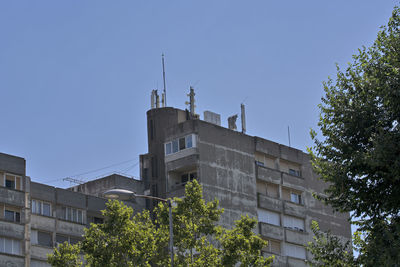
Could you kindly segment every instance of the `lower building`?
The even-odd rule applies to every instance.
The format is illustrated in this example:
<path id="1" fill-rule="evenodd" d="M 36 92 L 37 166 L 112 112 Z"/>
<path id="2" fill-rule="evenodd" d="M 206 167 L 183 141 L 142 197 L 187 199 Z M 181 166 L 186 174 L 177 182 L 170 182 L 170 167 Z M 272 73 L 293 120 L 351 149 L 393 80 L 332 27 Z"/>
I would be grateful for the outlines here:
<path id="1" fill-rule="evenodd" d="M 125 188 L 142 192 L 141 182 L 124 176 L 114 174 L 82 185 L 83 191 L 87 190 L 87 194 L 82 193 L 80 188 L 62 189 L 30 181 L 29 177 L 25 175 L 25 159 L 0 153 L 0 266 L 15 267 L 25 266 L 38 267 L 51 266 L 46 262 L 48 254 L 52 253 L 54 247 L 58 244 L 66 241 L 73 244 L 82 240 L 83 229 L 93 223 L 103 223 L 103 217 L 100 210 L 105 209 L 106 199 L 99 197 L 104 191 L 114 188 Z M 137 212 L 143 209 L 144 203 L 138 201 L 137 203 L 125 202 Z"/>

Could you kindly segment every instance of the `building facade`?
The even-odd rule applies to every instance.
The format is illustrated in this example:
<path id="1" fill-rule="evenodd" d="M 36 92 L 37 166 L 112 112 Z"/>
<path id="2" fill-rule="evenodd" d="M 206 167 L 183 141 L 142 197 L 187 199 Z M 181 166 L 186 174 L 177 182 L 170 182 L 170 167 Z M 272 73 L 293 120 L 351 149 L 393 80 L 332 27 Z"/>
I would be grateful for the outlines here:
<path id="1" fill-rule="evenodd" d="M 351 240 L 351 229 L 348 220 L 349 214 L 333 213 L 332 209 L 314 198 L 311 193 L 322 194 L 327 185 L 318 179 L 312 170 L 309 156 L 301 151 L 254 136 L 250 136 L 240 132 L 222 127 L 215 123 L 200 120 L 198 116 L 186 111 L 168 107 L 150 109 L 147 113 L 148 133 L 148 153 L 140 156 L 141 169 L 144 185 L 155 197 L 179 197 L 184 195 L 184 184 L 193 179 L 197 179 L 203 187 L 204 198 L 209 201 L 217 197 L 224 212 L 221 219 L 222 226 L 231 227 L 244 213 L 259 219 L 258 233 L 270 243 L 264 251 L 265 255 L 275 255 L 274 265 L 279 266 L 304 266 L 306 260 L 311 258 L 305 248 L 306 243 L 312 240 L 311 221 L 316 220 L 322 230 L 329 230 L 346 240 Z M 147 208 L 151 208 L 153 203 L 147 203 Z"/>
<path id="2" fill-rule="evenodd" d="M 130 178 L 115 174 L 68 189 L 62 189 L 34 182 L 25 174 L 25 159 L 0 153 L 0 266 L 15 267 L 25 266 L 38 267 L 51 266 L 46 263 L 47 255 L 52 253 L 55 246 L 66 241 L 72 244 L 81 241 L 84 229 L 92 223 L 103 223 L 103 217 L 100 211 L 105 209 L 107 200 L 100 197 L 104 191 L 114 188 L 126 188 L 140 192 L 142 189 L 141 182 Z M 136 212 L 142 210 L 144 204 L 138 203 L 125 202 Z"/>
<path id="3" fill-rule="evenodd" d="M 107 190 L 115 188 L 132 190 L 139 194 L 148 193 L 153 196 L 164 198 L 184 196 L 184 185 L 195 178 L 202 184 L 205 201 L 210 201 L 216 198 L 224 210 L 220 224 L 230 229 L 243 213 L 259 219 L 257 232 L 270 243 L 263 252 L 266 256 L 275 255 L 274 266 L 304 266 L 306 260 L 312 257 L 304 248 L 308 241 L 312 241 L 311 221 L 316 220 L 322 230 L 329 230 L 346 241 L 351 239 L 351 228 L 348 220 L 349 214 L 333 213 L 332 209 L 314 198 L 311 193 L 323 195 L 326 184 L 318 179 L 312 170 L 309 156 L 302 151 L 261 138 L 236 131 L 233 117 L 229 119 L 229 129 L 220 126 L 220 116 L 211 112 L 205 112 L 206 121 L 200 119 L 191 108 L 191 112 L 169 107 L 157 107 L 147 111 L 148 153 L 140 156 L 141 181 L 115 174 L 66 189 L 58 188 L 34 182 L 25 173 L 25 159 L 0 153 L 0 266 L 31 266 L 36 267 L 49 266 L 46 262 L 47 254 L 53 251 L 54 246 L 65 241 L 75 243 L 81 240 L 84 228 L 91 223 L 101 223 L 103 219 L 100 211 L 104 209 L 106 200 L 100 196 Z M 146 208 L 151 210 L 157 203 L 148 200 L 138 199 L 136 203 L 127 202 L 136 212 Z"/>

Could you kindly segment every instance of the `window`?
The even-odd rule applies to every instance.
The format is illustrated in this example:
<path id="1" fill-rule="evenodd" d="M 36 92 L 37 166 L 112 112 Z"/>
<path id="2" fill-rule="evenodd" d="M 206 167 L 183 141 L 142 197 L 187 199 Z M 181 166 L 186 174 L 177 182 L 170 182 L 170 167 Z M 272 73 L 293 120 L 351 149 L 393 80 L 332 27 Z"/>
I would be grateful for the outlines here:
<path id="1" fill-rule="evenodd" d="M 282 196 L 284 200 L 292 202 L 298 204 L 303 205 L 302 192 L 294 189 L 288 188 L 284 188 L 283 186 L 282 191 Z"/>
<path id="2" fill-rule="evenodd" d="M 267 247 L 263 248 L 263 251 L 266 252 L 275 254 L 280 255 L 281 253 L 281 243 L 279 241 L 271 240 L 266 240 L 268 243 Z"/>
<path id="3" fill-rule="evenodd" d="M 185 184 L 189 181 L 193 181 L 192 180 L 197 178 L 197 172 L 191 172 L 183 174 L 181 176 L 181 184 Z"/>
<path id="4" fill-rule="evenodd" d="M 59 244 L 64 244 L 62 243 L 67 242 L 71 244 L 75 244 L 81 241 L 81 238 L 77 237 L 69 236 L 60 234 L 56 234 L 56 243 Z"/>
<path id="5" fill-rule="evenodd" d="M 304 247 L 290 244 L 286 243 L 284 246 L 285 255 L 291 257 L 303 259 L 306 259 L 306 251 Z"/>
<path id="6" fill-rule="evenodd" d="M 10 174 L 6 174 L 5 176 L 5 180 L 4 185 L 6 188 L 13 189 L 21 190 L 21 176 L 18 176 Z"/>
<path id="7" fill-rule="evenodd" d="M 31 243 L 43 246 L 52 247 L 53 243 L 52 238 L 52 234 L 48 232 L 40 231 L 36 230 L 32 230 L 31 233 Z"/>
<path id="8" fill-rule="evenodd" d="M 192 135 L 189 135 L 185 137 L 186 143 L 186 148 L 191 148 L 193 143 L 192 140 Z"/>
<path id="9" fill-rule="evenodd" d="M 93 217 L 93 223 L 98 224 L 103 224 L 104 223 L 104 219 L 102 218 L 97 217 Z"/>
<path id="10" fill-rule="evenodd" d="M 5 253 L 17 255 L 21 255 L 21 241 L 14 239 L 2 237 L 0 237 L 0 252 Z"/>
<path id="11" fill-rule="evenodd" d="M 299 218 L 294 217 L 285 215 L 284 218 L 283 223 L 285 228 L 288 228 L 293 230 L 302 231 L 303 233 L 304 229 L 304 220 Z"/>
<path id="12" fill-rule="evenodd" d="M 169 142 L 165 143 L 165 155 L 168 155 L 179 152 L 180 151 L 189 148 L 195 147 L 194 141 L 195 142 L 193 133 L 189 135 L 179 138 L 175 139 Z"/>
<path id="13" fill-rule="evenodd" d="M 258 217 L 259 222 L 262 222 L 278 226 L 280 226 L 280 214 L 276 212 L 274 212 L 262 209 L 257 209 Z"/>
<path id="14" fill-rule="evenodd" d="M 298 170 L 293 169 L 289 169 L 289 174 L 295 176 L 300 177 L 301 175 L 300 176 L 300 171 Z"/>
<path id="15" fill-rule="evenodd" d="M 11 210 L 8 210 L 7 207 L 4 211 L 4 219 L 8 221 L 14 222 L 18 222 L 19 224 L 20 220 L 20 212 L 15 211 Z"/>
<path id="16" fill-rule="evenodd" d="M 62 207 L 63 215 L 65 217 L 62 217 L 66 220 L 79 223 L 83 223 L 83 212 L 82 210 L 70 207 Z"/>
<path id="17" fill-rule="evenodd" d="M 32 200 L 32 205 L 31 207 L 32 213 L 41 215 L 50 216 L 51 216 L 51 204 L 49 203 L 37 200 Z"/>
<path id="18" fill-rule="evenodd" d="M 294 193 L 292 192 L 290 196 L 291 196 L 291 201 L 298 204 L 302 204 L 301 194 Z"/>
<path id="19" fill-rule="evenodd" d="M 166 155 L 172 154 L 172 143 L 167 143 L 166 146 L 166 153 L 165 151 Z"/>

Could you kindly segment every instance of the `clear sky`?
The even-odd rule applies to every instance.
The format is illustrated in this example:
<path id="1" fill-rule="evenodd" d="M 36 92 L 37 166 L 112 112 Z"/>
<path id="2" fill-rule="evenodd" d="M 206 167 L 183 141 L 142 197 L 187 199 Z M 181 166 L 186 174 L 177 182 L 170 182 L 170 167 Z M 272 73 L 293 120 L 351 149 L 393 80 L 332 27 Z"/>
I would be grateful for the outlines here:
<path id="1" fill-rule="evenodd" d="M 240 112 L 240 103 L 246 103 L 247 134 L 263 137 L 279 143 L 288 144 L 287 127 L 290 126 L 292 146 L 302 150 L 311 145 L 308 129 L 315 128 L 318 118 L 317 106 L 323 93 L 322 81 L 336 74 L 335 62 L 343 68 L 362 45 L 369 46 L 375 38 L 380 26 L 386 24 L 397 1 L 338 0 L 334 1 L 242 1 L 227 0 L 177 1 L 121 1 L 91 1 L 18 0 L 0 1 L 0 152 L 24 157 L 27 162 L 27 173 L 33 180 L 61 187 L 70 186 L 61 178 L 70 177 L 85 180 L 116 171 L 139 176 L 138 155 L 147 152 L 146 112 L 150 107 L 150 94 L 152 89 L 162 89 L 161 54 L 165 52 L 168 106 L 184 109 L 190 84 L 195 87 L 197 111 L 201 116 L 206 109 L 221 114 L 222 125 L 227 126 L 227 117 Z"/>

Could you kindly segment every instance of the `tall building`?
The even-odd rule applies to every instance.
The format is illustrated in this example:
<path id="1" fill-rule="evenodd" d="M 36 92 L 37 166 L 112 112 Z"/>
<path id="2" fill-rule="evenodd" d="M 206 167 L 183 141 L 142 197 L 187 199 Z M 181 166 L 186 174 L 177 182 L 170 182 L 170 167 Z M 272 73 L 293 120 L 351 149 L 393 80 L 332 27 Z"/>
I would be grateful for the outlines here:
<path id="1" fill-rule="evenodd" d="M 147 111 L 148 153 L 140 156 L 141 166 L 141 175 L 146 189 L 150 190 L 152 195 L 160 197 L 181 197 L 184 193 L 184 184 L 193 179 L 197 179 L 203 187 L 204 197 L 207 201 L 218 199 L 221 208 L 224 208 L 221 224 L 230 228 L 243 213 L 259 219 L 258 230 L 262 237 L 269 241 L 269 246 L 264 251 L 265 255 L 275 255 L 274 265 L 279 266 L 304 266 L 306 260 L 311 257 L 304 247 L 308 241 L 312 241 L 311 221 L 316 220 L 322 230 L 331 230 L 333 234 L 342 237 L 344 241 L 352 239 L 348 213 L 333 213 L 332 209 L 314 198 L 311 193 L 322 194 L 327 185 L 318 179 L 311 166 L 309 155 L 299 150 L 258 137 L 246 135 L 244 129 L 240 132 L 236 131 L 235 117 L 229 119 L 229 129 L 220 126 L 220 115 L 210 112 L 205 113 L 205 120 L 200 120 L 198 115 L 191 112 L 169 107 L 155 108 Z M 153 203 L 148 202 L 146 207 L 151 210 Z M 245 125 L 243 113 L 241 124 Z"/>
<path id="2" fill-rule="evenodd" d="M 236 130 L 236 115 L 228 118 L 229 128 L 221 127 L 220 115 L 208 111 L 204 113 L 204 121 L 194 111 L 194 92 L 192 88 L 190 94 L 190 110 L 182 110 L 170 107 L 159 107 L 158 97 L 152 92 L 152 108 L 147 113 L 148 153 L 140 156 L 141 181 L 115 174 L 66 189 L 58 188 L 30 181 L 25 171 L 25 159 L 0 153 L 0 266 L 27 266 L 40 267 L 49 266 L 46 262 L 46 257 L 58 243 L 66 241 L 74 243 L 82 239 L 83 229 L 91 223 L 101 223 L 103 219 L 100 211 L 105 208 L 106 199 L 100 197 L 107 190 L 115 188 L 128 189 L 141 194 L 145 192 L 151 195 L 164 198 L 184 196 L 184 185 L 195 178 L 202 184 L 205 201 L 210 201 L 216 198 L 224 210 L 220 223 L 230 229 L 243 213 L 259 219 L 258 233 L 270 243 L 263 252 L 266 256 L 275 255 L 274 266 L 305 266 L 305 260 L 312 258 L 305 248 L 306 243 L 312 240 L 311 221 L 316 220 L 322 230 L 329 230 L 346 241 L 352 239 L 348 213 L 333 213 L 332 209 L 314 198 L 311 193 L 323 195 L 323 191 L 327 185 L 318 179 L 311 167 L 309 155 L 299 150 L 258 137 L 247 135 L 245 129 L 244 107 L 242 107 L 242 132 Z M 146 208 L 150 210 L 158 203 L 141 199 L 134 203 L 126 202 L 137 211 Z"/>

